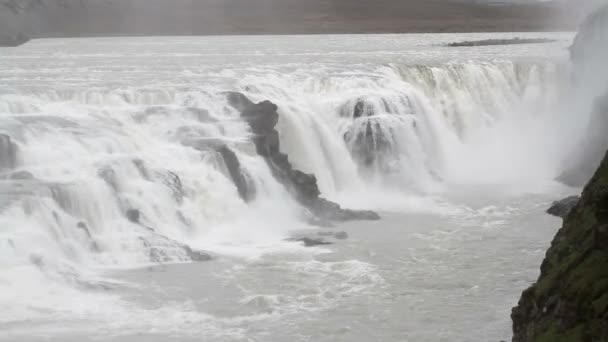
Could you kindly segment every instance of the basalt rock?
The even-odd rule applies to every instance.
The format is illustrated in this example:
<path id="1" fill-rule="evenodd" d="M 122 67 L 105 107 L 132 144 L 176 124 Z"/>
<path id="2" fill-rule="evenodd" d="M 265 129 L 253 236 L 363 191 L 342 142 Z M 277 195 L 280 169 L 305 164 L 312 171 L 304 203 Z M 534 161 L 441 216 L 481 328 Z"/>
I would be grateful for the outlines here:
<path id="1" fill-rule="evenodd" d="M 125 214 L 125 215 L 130 222 L 133 223 L 138 224 L 140 223 L 141 215 L 140 211 L 136 209 L 128 209 Z"/>
<path id="2" fill-rule="evenodd" d="M 247 179 L 245 174 L 235 153 L 229 148 L 225 144 L 221 147 L 217 149 L 218 153 L 222 156 L 225 165 L 232 180 L 235 185 L 240 196 L 244 201 L 249 202 L 255 198 L 255 187 Z"/>
<path id="3" fill-rule="evenodd" d="M 565 219 L 571 211 L 576 205 L 580 199 L 580 196 L 571 196 L 561 200 L 553 202 L 552 206 L 547 210 L 547 213 L 560 218 Z"/>
<path id="4" fill-rule="evenodd" d="M 334 238 L 340 240 L 344 240 L 349 238 L 349 236 L 347 232 L 341 231 L 342 232 L 337 232 L 334 234 L 333 235 Z"/>
<path id="5" fill-rule="evenodd" d="M 326 241 L 321 238 L 317 238 L 303 237 L 304 238 L 299 238 L 292 240 L 294 241 L 303 243 L 305 247 L 312 247 L 328 245 L 332 245 L 332 243 Z"/>
<path id="6" fill-rule="evenodd" d="M 572 342 L 601 342 L 608 341 L 608 153 L 584 190 L 581 198 L 564 221 L 563 227 L 559 230 L 541 266 L 541 274 L 537 282 L 523 293 L 517 307 L 512 312 L 514 342 Z"/>
<path id="7" fill-rule="evenodd" d="M 17 154 L 18 148 L 16 144 L 12 141 L 11 137 L 5 134 L 0 134 L 0 170 L 9 170 L 15 168 L 17 161 Z"/>
<path id="8" fill-rule="evenodd" d="M 481 46 L 504 45 L 530 44 L 537 44 L 557 42 L 553 39 L 539 38 L 520 38 L 516 37 L 511 39 L 490 39 L 484 40 L 470 41 L 456 42 L 447 44 L 447 46 L 452 47 L 472 47 Z"/>
<path id="9" fill-rule="evenodd" d="M 293 168 L 287 155 L 281 152 L 279 134 L 275 127 L 279 121 L 278 106 L 269 101 L 263 101 L 259 103 L 254 103 L 241 93 L 229 92 L 227 96 L 228 103 L 240 112 L 242 117 L 249 125 L 253 134 L 252 140 L 259 155 L 265 158 L 275 178 L 282 183 L 300 204 L 307 208 L 316 216 L 325 220 L 341 221 L 356 220 L 379 220 L 379 215 L 370 211 L 360 211 L 344 209 L 337 204 L 322 198 L 315 176 Z"/>
<path id="10" fill-rule="evenodd" d="M 147 232 L 145 236 L 141 236 L 138 238 L 148 253 L 149 260 L 154 263 L 182 262 L 187 261 L 199 262 L 208 261 L 212 259 L 211 255 L 205 252 L 193 249 L 189 246 L 169 238 L 160 234 Z"/>
<path id="11" fill-rule="evenodd" d="M 9 179 L 14 180 L 34 180 L 35 178 L 33 174 L 27 171 L 20 170 L 22 171 L 17 171 L 12 173 L 9 175 Z"/>
<path id="12" fill-rule="evenodd" d="M 26 35 L 22 33 L 17 33 L 19 34 L 0 34 L 0 47 L 16 47 L 24 44 L 28 42 L 30 40 L 29 39 Z"/>
<path id="13" fill-rule="evenodd" d="M 382 96 L 366 96 L 349 100 L 342 105 L 340 111 L 341 116 L 352 120 L 343 138 L 350 150 L 353 157 L 358 163 L 362 167 L 373 172 L 377 170 L 389 170 L 396 160 L 395 151 L 396 144 L 394 140 L 395 133 L 393 121 L 400 116 L 399 108 Z M 404 104 L 409 104 L 409 100 L 406 96 L 399 100 Z"/>

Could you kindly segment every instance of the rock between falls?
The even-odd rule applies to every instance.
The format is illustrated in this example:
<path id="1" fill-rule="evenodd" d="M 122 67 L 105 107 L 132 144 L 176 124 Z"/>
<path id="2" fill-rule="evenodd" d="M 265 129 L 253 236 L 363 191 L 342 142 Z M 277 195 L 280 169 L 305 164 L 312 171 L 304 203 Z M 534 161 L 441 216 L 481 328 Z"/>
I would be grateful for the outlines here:
<path id="1" fill-rule="evenodd" d="M 316 177 L 312 174 L 308 174 L 293 168 L 287 155 L 280 152 L 280 137 L 278 132 L 275 128 L 279 119 L 278 106 L 270 101 L 255 103 L 241 93 L 229 91 L 226 95 L 228 103 L 239 112 L 241 116 L 249 125 L 253 134 L 252 140 L 255 145 L 258 155 L 264 158 L 276 179 L 283 184 L 296 200 L 318 218 L 331 221 L 368 220 L 379 220 L 380 216 L 372 211 L 368 211 L 344 209 L 338 204 L 322 198 L 318 186 Z"/>

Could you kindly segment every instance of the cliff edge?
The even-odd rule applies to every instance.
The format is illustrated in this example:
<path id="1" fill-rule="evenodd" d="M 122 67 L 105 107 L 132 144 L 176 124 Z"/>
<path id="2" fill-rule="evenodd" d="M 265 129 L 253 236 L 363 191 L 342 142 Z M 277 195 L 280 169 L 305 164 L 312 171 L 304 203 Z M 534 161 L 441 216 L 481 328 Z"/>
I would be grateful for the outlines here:
<path id="1" fill-rule="evenodd" d="M 608 153 L 585 189 L 581 199 L 565 220 L 563 226 L 556 235 L 541 267 L 541 274 L 536 284 L 524 291 L 517 307 L 513 309 L 512 316 L 513 322 L 514 342 L 526 342 L 530 341 L 545 342 L 576 341 L 603 342 L 608 341 Z"/>
<path id="2" fill-rule="evenodd" d="M 608 342 L 608 154 L 605 154 L 608 147 L 607 133 L 608 129 L 608 94 L 596 98 L 588 136 L 580 145 L 580 158 L 563 177 L 566 183 L 584 183 L 591 177 L 583 191 L 581 198 L 571 211 L 565 215 L 563 226 L 556 235 L 541 266 L 541 274 L 537 282 L 523 293 L 518 304 L 512 311 L 514 342 Z M 604 6 L 589 17 L 581 29 L 572 47 L 572 58 L 575 76 L 583 75 L 582 81 L 601 94 L 606 92 L 605 87 L 608 82 L 608 75 L 599 73 L 607 55 L 608 29 L 608 6 Z M 596 72 L 584 75 L 587 70 Z"/>

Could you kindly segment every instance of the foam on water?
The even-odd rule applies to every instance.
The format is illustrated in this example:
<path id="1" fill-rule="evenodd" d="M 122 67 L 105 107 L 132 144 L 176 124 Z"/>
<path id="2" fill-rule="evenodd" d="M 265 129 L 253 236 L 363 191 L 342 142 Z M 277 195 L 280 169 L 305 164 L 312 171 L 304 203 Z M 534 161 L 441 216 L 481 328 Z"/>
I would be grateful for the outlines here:
<path id="1" fill-rule="evenodd" d="M 404 45 L 403 55 L 412 54 L 412 46 L 422 51 L 410 61 L 387 62 L 400 51 L 379 52 L 376 62 L 371 51 L 314 51 L 309 37 L 300 38 L 303 51 L 268 52 L 265 38 L 259 37 L 230 63 L 231 50 L 200 52 L 219 37 L 185 44 L 181 41 L 136 39 L 85 41 L 55 40 L 35 42 L 9 54 L 0 61 L 0 132 L 17 145 L 16 165 L 0 170 L 5 179 L 16 171 L 28 171 L 35 179 L 0 180 L 0 302 L 5 309 L 0 315 L 0 324 L 10 335 L 23 335 L 28 321 L 41 323 L 30 334 L 54 334 L 69 331 L 129 334 L 145 331 L 193 334 L 234 334 L 235 340 L 246 336 L 240 325 L 232 325 L 187 302 L 167 303 L 153 309 L 140 308 L 116 295 L 86 289 L 110 282 L 99 270 L 147 266 L 151 264 L 191 262 L 192 257 L 184 246 L 211 252 L 220 257 L 249 259 L 248 269 L 266 255 L 312 255 L 326 251 L 307 251 L 298 244 L 284 241 L 292 232 L 313 229 L 305 223 L 309 218 L 254 150 L 248 126 L 226 100 L 224 91 L 239 91 L 256 101 L 269 100 L 279 105 L 281 146 L 296 169 L 315 174 L 323 196 L 353 208 L 467 217 L 495 215 L 492 208 L 473 213 L 454 204 L 444 195 L 456 188 L 479 184 L 529 189 L 530 184 L 542 184 L 538 191 L 549 189 L 564 157 L 565 135 L 583 134 L 554 103 L 568 91 L 556 61 L 487 60 L 459 59 L 437 62 L 437 45 Z M 307 260 L 276 264 L 277 272 L 294 273 L 297 280 L 310 279 L 308 287 L 289 294 L 250 292 L 240 299 L 242 305 L 262 307 L 281 316 L 301 311 L 327 309 L 345 296 L 356 295 L 384 286 L 375 266 L 358 261 L 324 262 Z M 224 144 L 234 151 L 257 196 L 252 202 L 241 199 L 222 158 L 214 149 Z M 316 64 L 306 65 L 293 61 L 293 57 L 317 56 Z M 49 322 L 71 321 L 62 328 Z M 84 320 L 98 321 L 96 326 L 83 325 Z M 49 52 L 62 58 L 48 60 Z M 502 215 L 496 215 L 495 225 L 500 225 Z M 236 39 L 229 36 L 220 46 Z M 449 38 L 433 38 L 433 44 Z M 338 60 L 352 58 L 353 64 Z"/>

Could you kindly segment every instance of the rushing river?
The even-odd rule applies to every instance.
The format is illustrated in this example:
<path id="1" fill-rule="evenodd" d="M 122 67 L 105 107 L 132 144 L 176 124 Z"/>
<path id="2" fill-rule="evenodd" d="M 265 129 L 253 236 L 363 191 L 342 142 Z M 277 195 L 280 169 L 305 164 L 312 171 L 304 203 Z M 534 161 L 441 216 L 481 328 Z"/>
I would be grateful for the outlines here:
<path id="1" fill-rule="evenodd" d="M 511 339 L 509 311 L 525 288 L 536 279 L 542 257 L 561 222 L 543 213 L 551 201 L 576 192 L 553 181 L 588 120 L 570 112 L 568 51 L 573 35 L 569 33 L 457 34 L 47 39 L 0 51 L 0 293 L 0 341 L 328 341 L 497 342 Z M 255 101 L 269 100 L 278 105 L 281 148 L 297 169 L 316 174 L 322 195 L 349 208 L 375 210 L 382 216 L 381 221 L 340 223 L 332 228 L 311 227 L 301 208 L 254 150 L 248 126 L 226 100 L 225 91 L 239 91 Z M 242 201 L 221 157 L 214 149 L 199 149 L 200 142 L 232 148 L 256 193 L 253 202 Z M 495 38 L 553 38 L 554 43 L 450 48 L 446 42 Z M 310 236 L 345 231 L 349 239 L 326 237 L 333 245 L 309 248 L 286 239 L 301 234 Z M 213 261 L 192 262 L 192 250 L 211 253 Z M 375 139 L 372 147 L 355 138 L 363 133 Z"/>

